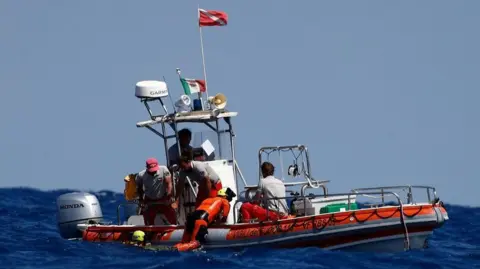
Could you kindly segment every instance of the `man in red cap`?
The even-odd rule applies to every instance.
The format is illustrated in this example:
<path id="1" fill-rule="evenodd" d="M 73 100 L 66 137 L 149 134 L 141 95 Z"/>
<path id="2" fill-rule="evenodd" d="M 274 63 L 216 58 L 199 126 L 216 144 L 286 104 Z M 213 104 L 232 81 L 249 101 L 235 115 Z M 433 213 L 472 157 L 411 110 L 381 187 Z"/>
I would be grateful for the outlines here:
<path id="1" fill-rule="evenodd" d="M 173 186 L 170 172 L 166 166 L 160 166 L 155 158 L 149 158 L 146 162 L 146 168 L 140 172 L 136 178 L 137 193 L 139 194 L 139 203 L 147 206 L 143 213 L 145 225 L 153 225 L 157 213 L 162 213 L 167 219 L 170 224 L 176 224 L 176 214 L 175 209 L 171 206 L 174 201 L 172 195 Z"/>

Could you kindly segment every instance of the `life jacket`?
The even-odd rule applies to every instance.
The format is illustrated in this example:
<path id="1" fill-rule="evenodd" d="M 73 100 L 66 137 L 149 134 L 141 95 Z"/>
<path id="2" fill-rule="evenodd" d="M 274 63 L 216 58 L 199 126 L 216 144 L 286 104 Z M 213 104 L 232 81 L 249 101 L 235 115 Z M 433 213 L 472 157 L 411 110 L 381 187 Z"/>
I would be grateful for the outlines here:
<path id="1" fill-rule="evenodd" d="M 215 197 L 213 198 L 209 198 L 205 199 L 197 209 L 197 210 L 201 210 L 204 211 L 209 214 L 208 219 L 209 224 L 211 222 L 217 218 L 219 214 L 223 214 L 225 217 L 228 216 L 230 209 L 230 205 L 228 200 L 222 197 Z"/>
<path id="2" fill-rule="evenodd" d="M 124 192 L 124 196 L 127 201 L 130 201 L 134 200 L 138 198 L 137 189 L 135 179 L 137 175 L 138 174 L 129 174 L 124 178 L 125 186 Z"/>

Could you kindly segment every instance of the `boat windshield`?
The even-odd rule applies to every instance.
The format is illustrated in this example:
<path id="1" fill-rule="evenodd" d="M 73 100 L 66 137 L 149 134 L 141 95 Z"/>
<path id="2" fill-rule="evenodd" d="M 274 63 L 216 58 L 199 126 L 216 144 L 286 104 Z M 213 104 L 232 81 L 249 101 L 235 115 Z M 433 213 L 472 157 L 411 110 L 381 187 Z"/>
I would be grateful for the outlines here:
<path id="1" fill-rule="evenodd" d="M 200 130 L 198 124 L 189 125 L 183 124 L 178 126 L 178 130 L 187 129 L 191 131 L 191 139 L 189 144 L 193 149 L 194 156 L 195 160 L 206 161 L 218 160 L 222 159 L 231 161 L 232 155 L 230 141 L 230 136 L 228 132 L 222 132 L 218 133 L 210 129 L 205 128 Z M 173 138 L 172 136 L 167 142 L 167 147 L 164 152 L 168 152 L 168 156 L 178 156 L 178 153 L 173 153 L 174 150 L 178 151 L 178 147 L 172 148 L 171 147 L 176 145 L 177 141 L 172 131 Z"/>
<path id="2" fill-rule="evenodd" d="M 230 138 L 228 133 L 221 133 L 219 136 L 214 130 L 203 130 L 201 131 L 193 132 L 192 137 L 191 146 L 197 149 L 203 149 L 207 161 L 223 159 L 231 159 L 231 151 L 229 138 Z M 220 143 L 218 142 L 220 138 Z"/>

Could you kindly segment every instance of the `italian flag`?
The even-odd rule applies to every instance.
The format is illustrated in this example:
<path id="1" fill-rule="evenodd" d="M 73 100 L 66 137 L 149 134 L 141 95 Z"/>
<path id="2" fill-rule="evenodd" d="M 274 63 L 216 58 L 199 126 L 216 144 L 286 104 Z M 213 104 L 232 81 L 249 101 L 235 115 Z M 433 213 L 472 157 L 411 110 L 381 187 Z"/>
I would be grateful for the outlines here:
<path id="1" fill-rule="evenodd" d="M 202 92 L 206 92 L 205 81 L 203 80 L 194 79 L 190 79 L 180 78 L 185 94 L 188 95 L 195 93 Z"/>

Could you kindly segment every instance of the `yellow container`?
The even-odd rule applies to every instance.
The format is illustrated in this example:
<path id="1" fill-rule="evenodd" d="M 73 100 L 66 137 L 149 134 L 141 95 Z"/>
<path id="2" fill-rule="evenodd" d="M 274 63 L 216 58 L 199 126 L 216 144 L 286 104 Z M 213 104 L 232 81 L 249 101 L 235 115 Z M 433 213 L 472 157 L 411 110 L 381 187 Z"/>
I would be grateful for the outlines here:
<path id="1" fill-rule="evenodd" d="M 138 197 L 136 186 L 135 177 L 136 179 L 137 174 L 129 174 L 124 178 L 125 186 L 124 192 L 124 196 L 127 201 L 131 201 L 137 199 Z"/>

